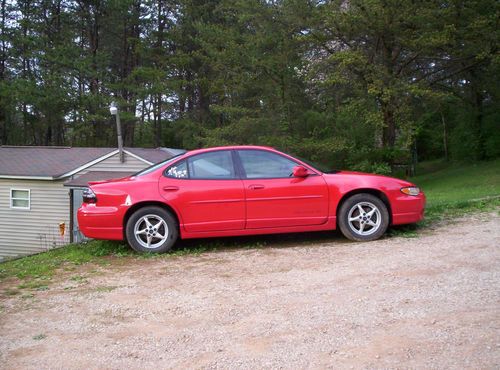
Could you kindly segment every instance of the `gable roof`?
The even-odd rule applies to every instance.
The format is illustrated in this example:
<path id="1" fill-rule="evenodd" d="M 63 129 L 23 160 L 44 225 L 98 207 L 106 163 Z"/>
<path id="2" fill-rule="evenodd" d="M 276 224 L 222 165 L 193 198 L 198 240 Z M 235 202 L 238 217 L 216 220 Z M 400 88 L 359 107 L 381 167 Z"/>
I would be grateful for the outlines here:
<path id="1" fill-rule="evenodd" d="M 130 176 L 134 174 L 134 172 L 126 171 L 91 171 L 84 174 L 80 175 L 75 178 L 69 180 L 64 183 L 64 186 L 71 187 L 85 187 L 89 186 L 89 182 L 94 181 L 100 181 L 114 179 L 118 179 Z"/>
<path id="2" fill-rule="evenodd" d="M 126 153 L 134 155 L 140 159 L 147 160 L 150 164 L 154 164 L 160 162 L 164 160 L 185 152 L 186 151 L 181 149 L 163 148 L 124 148 Z"/>
<path id="3" fill-rule="evenodd" d="M 0 146 L 0 177 L 9 178 L 31 178 L 49 180 L 68 177 L 68 176 L 114 155 L 118 153 L 118 148 L 72 147 Z M 124 148 L 124 152 L 141 160 L 147 165 L 153 164 L 172 157 L 180 150 L 165 148 L 150 149 L 142 148 Z"/>

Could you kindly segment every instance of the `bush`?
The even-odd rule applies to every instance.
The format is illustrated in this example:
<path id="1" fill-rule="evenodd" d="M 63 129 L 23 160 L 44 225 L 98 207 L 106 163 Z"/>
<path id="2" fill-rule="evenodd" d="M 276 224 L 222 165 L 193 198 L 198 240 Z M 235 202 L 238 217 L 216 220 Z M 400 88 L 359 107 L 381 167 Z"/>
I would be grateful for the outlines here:
<path id="1" fill-rule="evenodd" d="M 391 168 L 389 164 L 384 162 L 376 162 L 372 163 L 368 160 L 364 160 L 353 166 L 350 166 L 350 169 L 356 171 L 372 173 L 383 175 L 386 175 L 391 174 Z"/>

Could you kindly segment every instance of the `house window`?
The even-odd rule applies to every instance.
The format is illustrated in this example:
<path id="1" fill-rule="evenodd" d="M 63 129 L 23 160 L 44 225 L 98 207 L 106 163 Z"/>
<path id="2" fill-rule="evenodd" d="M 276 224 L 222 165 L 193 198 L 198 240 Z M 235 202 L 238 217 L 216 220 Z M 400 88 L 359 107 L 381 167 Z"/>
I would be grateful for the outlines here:
<path id="1" fill-rule="evenodd" d="M 28 189 L 11 189 L 11 192 L 10 197 L 11 201 L 10 204 L 11 208 L 22 209 L 30 209 L 30 190 Z"/>

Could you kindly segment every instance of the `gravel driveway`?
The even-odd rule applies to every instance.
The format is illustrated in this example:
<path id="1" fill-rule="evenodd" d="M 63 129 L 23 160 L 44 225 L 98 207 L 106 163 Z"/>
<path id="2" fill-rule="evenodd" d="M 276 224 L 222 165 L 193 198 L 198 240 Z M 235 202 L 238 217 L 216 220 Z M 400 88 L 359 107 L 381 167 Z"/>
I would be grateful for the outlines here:
<path id="1" fill-rule="evenodd" d="M 34 298 L 2 297 L 0 319 L 0 368 L 116 369 L 135 368 L 238 368 L 251 369 L 274 368 L 500 368 L 500 218 L 498 213 L 472 216 L 466 219 L 456 220 L 419 234 L 417 238 L 393 237 L 370 243 L 350 243 L 335 234 L 330 238 L 318 238 L 315 243 L 275 243 L 260 249 L 233 249 L 193 256 L 152 259 L 129 259 L 126 265 L 115 264 L 93 271 L 81 265 L 81 279 L 70 278 L 69 272 L 46 291 L 35 292 Z"/>

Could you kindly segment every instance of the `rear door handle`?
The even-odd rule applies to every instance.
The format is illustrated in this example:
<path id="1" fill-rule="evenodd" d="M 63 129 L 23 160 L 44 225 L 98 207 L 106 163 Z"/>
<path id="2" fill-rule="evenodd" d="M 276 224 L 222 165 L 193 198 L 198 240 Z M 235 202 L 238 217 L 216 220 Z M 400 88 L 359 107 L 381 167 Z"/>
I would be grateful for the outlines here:
<path id="1" fill-rule="evenodd" d="M 258 184 L 253 184 L 249 186 L 249 189 L 255 190 L 264 189 L 264 185 Z"/>
<path id="2" fill-rule="evenodd" d="M 164 186 L 163 189 L 165 191 L 178 191 L 179 189 L 179 187 L 175 186 Z"/>

